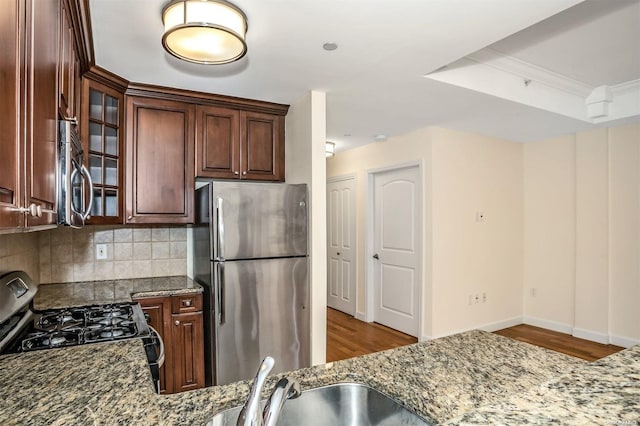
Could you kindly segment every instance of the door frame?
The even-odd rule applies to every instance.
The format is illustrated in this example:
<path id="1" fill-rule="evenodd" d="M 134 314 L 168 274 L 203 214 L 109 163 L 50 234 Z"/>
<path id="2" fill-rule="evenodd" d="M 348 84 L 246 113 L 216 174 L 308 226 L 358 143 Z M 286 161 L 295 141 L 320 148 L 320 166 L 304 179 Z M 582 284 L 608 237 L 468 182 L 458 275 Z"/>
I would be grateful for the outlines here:
<path id="1" fill-rule="evenodd" d="M 422 340 L 424 328 L 424 296 L 425 292 L 423 275 L 425 250 L 424 243 L 425 228 L 424 223 L 425 212 L 424 175 L 424 161 L 410 161 L 366 170 L 367 176 L 367 186 L 365 196 L 366 216 L 365 257 L 365 287 L 364 291 L 365 297 L 365 303 L 364 322 L 374 322 L 374 268 L 375 264 L 373 260 L 374 248 L 375 193 L 375 174 L 414 167 L 418 167 L 418 193 L 420 198 L 421 210 L 420 220 L 422 231 L 417 245 L 420 249 L 417 289 L 418 305 L 418 341 Z"/>
<path id="2" fill-rule="evenodd" d="M 353 180 L 355 191 L 353 195 L 355 197 L 354 202 L 354 209 L 353 213 L 354 225 L 354 245 L 353 249 L 354 253 L 354 261 L 355 275 L 354 284 L 355 288 L 354 303 L 354 317 L 362 320 L 364 316 L 359 314 L 358 309 L 358 274 L 358 245 L 357 206 L 357 198 L 358 182 L 357 173 L 350 173 L 346 174 L 329 177 L 326 180 L 325 190 L 328 185 L 326 184 L 349 180 Z M 329 288 L 328 284 L 329 278 L 327 275 L 327 287 L 326 291 L 328 295 Z M 325 254 L 326 255 L 328 251 L 328 241 L 327 243 L 327 248 Z M 326 227 L 327 231 L 328 227 Z"/>

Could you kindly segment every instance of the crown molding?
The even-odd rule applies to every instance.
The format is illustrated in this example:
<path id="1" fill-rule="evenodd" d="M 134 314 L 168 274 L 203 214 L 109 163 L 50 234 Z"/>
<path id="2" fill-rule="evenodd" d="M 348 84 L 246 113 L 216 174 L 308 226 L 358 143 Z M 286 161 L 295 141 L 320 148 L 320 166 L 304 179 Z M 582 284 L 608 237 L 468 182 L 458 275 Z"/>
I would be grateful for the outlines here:
<path id="1" fill-rule="evenodd" d="M 526 80 L 531 80 L 570 94 L 585 98 L 591 93 L 594 87 L 580 81 L 569 78 L 563 75 L 507 55 L 493 49 L 488 48 L 484 48 L 467 56 L 467 58 L 475 62 L 521 77 Z"/>

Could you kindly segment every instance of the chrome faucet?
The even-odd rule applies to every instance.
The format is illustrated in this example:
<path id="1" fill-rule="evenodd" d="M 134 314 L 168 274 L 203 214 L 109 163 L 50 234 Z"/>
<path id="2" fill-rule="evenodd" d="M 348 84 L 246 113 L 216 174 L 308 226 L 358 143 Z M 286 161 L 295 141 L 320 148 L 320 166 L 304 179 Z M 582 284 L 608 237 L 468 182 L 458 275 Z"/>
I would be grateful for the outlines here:
<path id="1" fill-rule="evenodd" d="M 253 382 L 249 396 L 240 413 L 237 422 L 237 426 L 263 426 L 263 420 L 260 416 L 260 399 L 263 386 L 267 376 L 273 367 L 275 363 L 274 359 L 269 356 L 265 357 L 260 366 Z"/>
<path id="2" fill-rule="evenodd" d="M 286 378 L 280 379 L 269 398 L 262 414 L 260 408 L 260 396 L 267 376 L 275 364 L 273 357 L 267 356 L 262 362 L 254 379 L 249 396 L 242 409 L 238 417 L 236 426 L 275 426 L 285 401 L 289 399 L 297 398 L 301 394 L 299 385 L 297 381 Z"/>
<path id="3" fill-rule="evenodd" d="M 263 416 L 264 426 L 276 426 L 280 413 L 284 404 L 287 399 L 295 399 L 301 395 L 300 385 L 297 381 L 287 378 L 283 378 L 278 381 L 275 387 L 267 402 L 263 412 Z"/>

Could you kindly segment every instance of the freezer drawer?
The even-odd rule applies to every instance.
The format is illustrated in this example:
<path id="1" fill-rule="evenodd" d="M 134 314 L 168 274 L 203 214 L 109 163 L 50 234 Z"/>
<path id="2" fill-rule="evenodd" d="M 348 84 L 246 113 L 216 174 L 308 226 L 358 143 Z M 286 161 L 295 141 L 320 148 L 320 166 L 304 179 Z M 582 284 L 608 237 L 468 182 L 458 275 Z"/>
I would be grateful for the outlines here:
<path id="1" fill-rule="evenodd" d="M 216 282 L 216 311 L 213 319 L 216 323 L 216 370 L 217 384 L 224 384 L 252 378 L 262 359 L 269 354 L 277 361 L 272 373 L 287 371 L 310 366 L 310 333 L 308 269 L 308 259 L 304 257 L 243 261 L 235 261 L 214 263 Z"/>

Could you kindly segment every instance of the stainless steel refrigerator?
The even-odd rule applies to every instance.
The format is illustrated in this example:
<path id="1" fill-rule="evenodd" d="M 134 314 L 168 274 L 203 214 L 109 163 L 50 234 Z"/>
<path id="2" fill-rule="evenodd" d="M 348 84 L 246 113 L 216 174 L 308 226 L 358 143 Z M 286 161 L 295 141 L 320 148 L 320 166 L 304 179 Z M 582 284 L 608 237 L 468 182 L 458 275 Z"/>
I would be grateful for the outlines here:
<path id="1" fill-rule="evenodd" d="M 196 191 L 196 221 L 193 234 L 194 278 L 204 289 L 205 372 L 207 385 L 219 385 L 252 378 L 263 358 L 269 354 L 276 360 L 274 373 L 310 366 L 310 333 L 307 231 L 307 187 L 303 184 L 298 185 L 271 183 L 223 182 L 214 181 Z"/>

